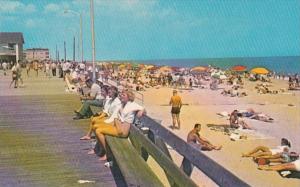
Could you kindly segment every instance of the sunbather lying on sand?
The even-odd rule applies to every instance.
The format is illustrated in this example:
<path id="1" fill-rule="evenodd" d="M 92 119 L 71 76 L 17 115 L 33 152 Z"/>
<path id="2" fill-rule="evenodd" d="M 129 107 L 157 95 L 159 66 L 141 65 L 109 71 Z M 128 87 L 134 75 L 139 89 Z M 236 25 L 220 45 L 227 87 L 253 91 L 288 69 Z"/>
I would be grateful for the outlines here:
<path id="1" fill-rule="evenodd" d="M 287 148 L 286 150 L 285 148 L 284 152 L 275 154 L 273 155 L 271 155 L 261 156 L 253 159 L 256 161 L 257 161 L 261 158 L 265 159 L 269 162 L 267 163 L 286 163 L 294 161 L 298 159 L 299 158 L 299 154 L 295 152 L 288 152 Z"/>
<path id="2" fill-rule="evenodd" d="M 199 133 L 201 129 L 201 124 L 195 124 L 194 129 L 189 132 L 187 138 L 187 143 L 193 143 L 201 146 L 201 150 L 208 151 L 215 150 L 219 150 L 223 147 L 221 146 L 215 146 L 213 145 L 207 140 L 202 137 L 201 138 Z"/>
<path id="3" fill-rule="evenodd" d="M 242 156 L 243 157 L 248 157 L 259 158 L 265 156 L 269 156 L 274 155 L 279 153 L 288 152 L 291 145 L 289 141 L 287 139 L 283 138 L 281 140 L 281 145 L 276 147 L 276 148 L 271 149 L 265 146 L 259 146 L 254 149 L 251 151 L 247 153 L 243 153 Z"/>
<path id="4" fill-rule="evenodd" d="M 300 161 L 299 159 L 297 160 L 292 162 L 281 164 L 269 166 L 270 165 L 261 165 L 257 168 L 261 170 L 272 171 L 285 171 L 283 170 L 291 171 L 298 171 L 299 173 L 300 169 Z"/>
<path id="5" fill-rule="evenodd" d="M 259 121 L 269 122 L 273 122 L 274 120 L 274 119 L 267 115 L 262 113 L 257 113 L 259 114 L 255 114 L 249 117 L 250 119 L 261 120 Z"/>
<path id="6" fill-rule="evenodd" d="M 237 110 L 237 114 L 241 114 L 243 117 L 247 117 L 248 118 L 262 121 L 267 122 L 273 122 L 274 120 L 274 119 L 267 115 L 263 113 L 259 113 L 255 111 L 251 108 L 250 108 L 246 110 Z M 228 112 L 224 111 L 223 112 L 217 113 L 219 115 L 223 117 L 226 117 L 231 116 Z M 232 115 L 234 112 L 233 110 Z"/>

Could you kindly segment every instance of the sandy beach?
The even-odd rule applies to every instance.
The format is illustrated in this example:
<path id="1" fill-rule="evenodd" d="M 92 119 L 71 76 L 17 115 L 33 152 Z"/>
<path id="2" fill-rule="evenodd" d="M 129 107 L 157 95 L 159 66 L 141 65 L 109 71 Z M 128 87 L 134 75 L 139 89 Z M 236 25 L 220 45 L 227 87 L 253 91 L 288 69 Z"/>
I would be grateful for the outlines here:
<path id="1" fill-rule="evenodd" d="M 289 91 L 277 94 L 258 94 L 254 88 L 258 82 L 245 81 L 244 89 L 249 95 L 243 98 L 224 96 L 219 93 L 223 90 L 215 90 L 195 88 L 192 90 L 180 90 L 178 94 L 182 97 L 183 103 L 188 104 L 183 106 L 181 114 L 182 129 L 172 131 L 181 138 L 186 140 L 187 134 L 193 127 L 195 123 L 201 123 L 203 127 L 200 134 L 209 140 L 214 144 L 223 146 L 222 150 L 218 151 L 204 152 L 208 156 L 238 176 L 252 186 L 281 186 L 285 185 L 292 186 L 300 186 L 300 179 L 286 178 L 281 177 L 277 172 L 261 171 L 257 169 L 257 164 L 250 159 L 241 157 L 241 153 L 249 151 L 257 146 L 262 145 L 271 147 L 279 145 L 280 139 L 284 137 L 289 139 L 292 144 L 291 150 L 298 152 L 300 151 L 299 139 L 300 125 L 300 92 L 294 91 Z M 231 112 L 235 109 L 246 109 L 251 107 L 256 111 L 265 113 L 274 118 L 274 122 L 270 123 L 249 119 L 245 120 L 256 130 L 252 131 L 246 130 L 243 133 L 247 136 L 247 140 L 231 141 L 228 135 L 224 135 L 224 133 L 211 130 L 208 128 L 209 124 L 218 125 L 229 125 L 229 121 L 226 118 L 218 116 L 216 113 L 224 111 Z M 161 122 L 162 126 L 169 127 L 172 123 L 170 111 L 172 109 L 167 105 L 172 93 L 172 88 L 151 88 L 144 92 L 144 102 L 148 115 Z M 211 180 L 206 177 L 195 167 L 192 174 L 192 179 L 197 182 L 200 186 L 217 186 Z M 288 87 L 287 81 L 273 79 L 271 85 L 274 90 Z M 183 158 L 174 151 L 170 150 L 173 159 L 179 166 Z M 220 88 L 225 87 L 220 84 Z"/>
<path id="2" fill-rule="evenodd" d="M 242 90 L 247 92 L 248 96 L 244 97 L 238 97 L 222 96 L 221 91 L 229 86 L 225 84 L 220 84 L 219 89 L 215 90 L 209 89 L 209 81 L 203 83 L 205 88 L 181 89 L 177 89 L 181 97 L 184 104 L 181 111 L 181 130 L 172 130 L 168 127 L 172 124 L 172 120 L 170 112 L 171 108 L 168 104 L 174 88 L 170 87 L 151 87 L 141 92 L 144 97 L 144 105 L 147 111 L 147 115 L 156 120 L 171 131 L 184 140 L 186 140 L 187 134 L 193 127 L 196 122 L 202 124 L 202 129 L 200 134 L 215 145 L 221 145 L 224 147 L 219 151 L 204 151 L 205 156 L 206 155 L 221 165 L 252 186 L 299 186 L 300 182 L 299 178 L 286 178 L 282 177 L 276 172 L 257 170 L 257 164 L 249 158 L 241 158 L 242 153 L 247 152 L 258 146 L 262 145 L 272 147 L 278 146 L 282 137 L 286 138 L 290 140 L 292 145 L 291 151 L 300 152 L 299 140 L 300 124 L 300 91 L 286 91 L 282 93 L 274 94 L 259 94 L 254 87 L 261 82 L 251 82 L 244 79 L 244 85 Z M 222 132 L 216 130 L 210 129 L 211 126 L 218 127 L 230 125 L 227 117 L 222 117 L 216 114 L 223 111 L 231 112 L 236 109 L 240 110 L 244 110 L 252 107 L 255 111 L 264 113 L 274 118 L 274 122 L 270 123 L 245 118 L 245 121 L 256 130 L 241 130 L 240 133 L 247 136 L 246 140 L 231 141 L 229 136 Z M 195 166 L 191 177 L 199 186 L 217 186 L 213 181 L 206 176 L 198 169 Z M 167 186 L 168 182 L 162 169 L 150 158 L 148 163 Z M 288 81 L 273 79 L 269 89 L 278 90 L 282 89 L 287 90 L 288 86 Z M 182 160 L 182 156 L 170 148 L 169 150 L 175 163 L 180 167 Z M 25 94 L 29 89 L 17 89 L 15 94 Z M 36 94 L 38 95 L 41 90 L 37 89 Z M 25 83 L 27 79 L 23 72 Z M 46 83 L 49 79 L 45 78 Z M 51 84 L 50 86 L 56 86 Z"/>

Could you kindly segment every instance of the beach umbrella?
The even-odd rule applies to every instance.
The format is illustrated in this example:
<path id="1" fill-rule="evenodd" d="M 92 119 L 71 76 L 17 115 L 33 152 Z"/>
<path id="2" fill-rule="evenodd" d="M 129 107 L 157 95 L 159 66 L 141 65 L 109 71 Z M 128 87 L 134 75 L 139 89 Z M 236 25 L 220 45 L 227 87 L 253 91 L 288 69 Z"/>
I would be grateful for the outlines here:
<path id="1" fill-rule="evenodd" d="M 194 67 L 189 71 L 194 72 L 202 72 L 207 71 L 208 67 L 200 66 L 196 66 L 198 67 Z"/>
<path id="2" fill-rule="evenodd" d="M 258 74 L 268 74 L 269 72 L 270 71 L 265 68 L 261 67 L 256 67 L 258 68 L 253 68 L 251 71 L 251 73 Z"/>
<path id="3" fill-rule="evenodd" d="M 132 62 L 131 67 L 135 69 L 139 68 L 139 64 L 137 63 L 133 63 Z"/>
<path id="4" fill-rule="evenodd" d="M 237 66 L 234 66 L 230 69 L 233 71 L 241 72 L 246 71 L 247 67 L 245 66 L 239 65 L 235 65 Z"/>
<path id="5" fill-rule="evenodd" d="M 138 67 L 142 69 L 146 67 L 145 66 L 144 64 L 139 64 Z"/>
<path id="6" fill-rule="evenodd" d="M 184 68 L 176 67 L 171 67 L 173 72 L 183 72 L 184 70 Z"/>
<path id="7" fill-rule="evenodd" d="M 159 68 L 159 71 L 162 72 L 172 72 L 173 70 L 171 67 L 167 66 L 161 66 L 163 67 Z"/>
<path id="8" fill-rule="evenodd" d="M 145 68 L 148 70 L 154 68 L 152 67 L 156 67 L 153 65 L 145 65 Z"/>

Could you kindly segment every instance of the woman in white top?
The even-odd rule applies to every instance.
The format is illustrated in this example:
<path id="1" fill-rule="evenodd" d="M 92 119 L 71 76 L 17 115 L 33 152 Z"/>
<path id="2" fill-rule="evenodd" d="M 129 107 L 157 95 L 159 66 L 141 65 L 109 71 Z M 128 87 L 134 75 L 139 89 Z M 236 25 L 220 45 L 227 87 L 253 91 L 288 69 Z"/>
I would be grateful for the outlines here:
<path id="1" fill-rule="evenodd" d="M 112 123 L 117 116 L 118 112 L 121 107 L 121 102 L 119 98 L 118 97 L 118 91 L 116 87 L 112 86 L 111 86 L 108 91 L 108 96 L 105 102 L 104 106 L 103 111 L 97 114 L 99 116 L 92 117 L 91 120 L 90 127 L 88 133 L 84 136 L 79 139 L 82 140 L 90 140 L 92 132 L 96 130 L 97 128 L 101 127 L 102 124 L 105 123 L 109 124 Z"/>
<path id="2" fill-rule="evenodd" d="M 118 112 L 117 118 L 111 123 L 110 124 L 104 123 L 100 126 L 102 127 L 96 129 L 96 135 L 104 149 L 106 150 L 106 146 L 105 135 L 108 135 L 118 137 L 128 137 L 130 126 L 133 122 L 135 117 L 141 117 L 145 112 L 144 107 L 141 106 L 134 102 L 134 100 L 135 96 L 133 92 L 127 90 L 123 90 L 120 94 L 119 96 L 121 101 L 121 107 Z M 106 154 L 99 159 L 101 160 L 106 160 Z"/>
<path id="3" fill-rule="evenodd" d="M 287 152 L 291 146 L 290 142 L 287 139 L 283 138 L 281 140 L 281 145 L 276 147 L 276 148 L 271 149 L 267 147 L 263 146 L 259 146 L 257 147 L 253 150 L 248 153 L 246 153 L 242 154 L 242 157 L 249 157 L 258 158 L 264 156 L 268 156 L 278 154 L 283 152 Z"/>

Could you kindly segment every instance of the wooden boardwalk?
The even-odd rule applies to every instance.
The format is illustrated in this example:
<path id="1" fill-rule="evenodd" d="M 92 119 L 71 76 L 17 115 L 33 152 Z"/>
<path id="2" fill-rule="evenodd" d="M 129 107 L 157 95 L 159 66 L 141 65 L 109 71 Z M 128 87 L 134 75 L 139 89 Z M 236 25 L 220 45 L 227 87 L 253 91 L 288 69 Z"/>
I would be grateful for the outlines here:
<path id="1" fill-rule="evenodd" d="M 25 86 L 22 88 L 13 89 L 8 87 L 11 76 L 4 77 L 0 69 L 0 186 L 126 186 L 122 177 L 118 172 L 112 173 L 110 168 L 103 167 L 104 162 L 98 161 L 98 157 L 94 155 L 86 155 L 87 151 L 92 147 L 92 143 L 84 141 L 80 141 L 79 138 L 84 135 L 88 126 L 88 120 L 73 121 L 72 118 L 74 109 L 80 105 L 78 96 L 71 94 L 65 92 L 64 84 L 62 80 L 57 78 L 35 77 L 31 71 L 32 76 L 28 78 L 23 74 Z M 78 180 L 85 180 L 92 181 L 92 183 L 78 184 Z"/>

